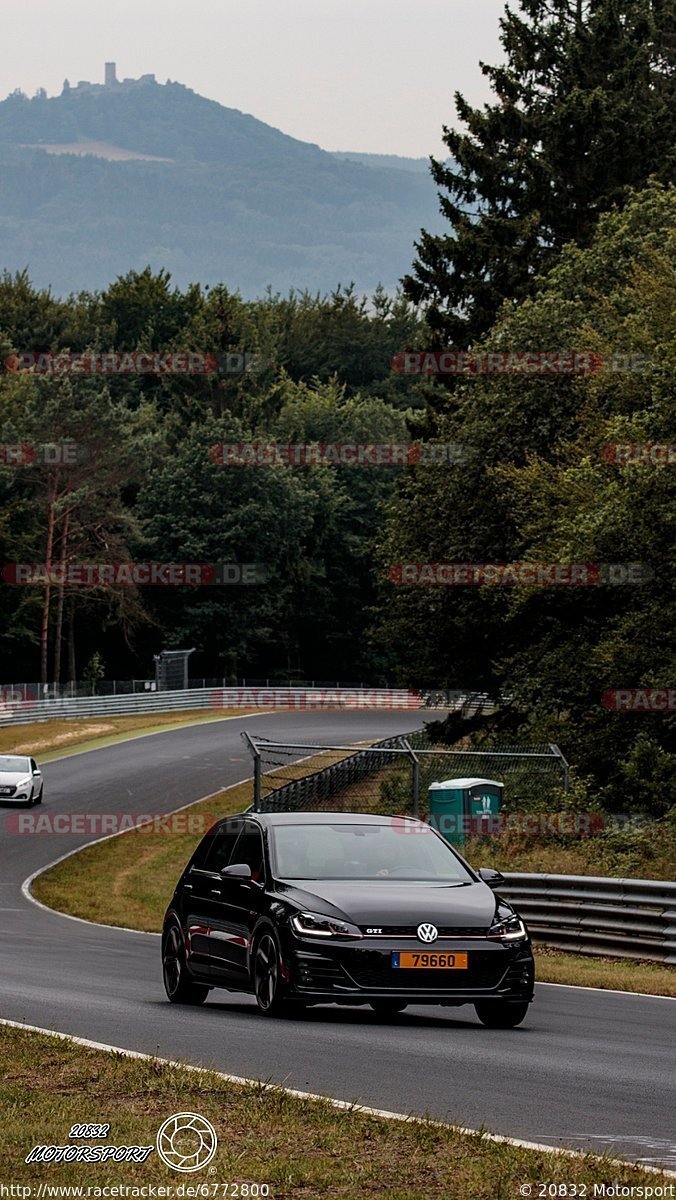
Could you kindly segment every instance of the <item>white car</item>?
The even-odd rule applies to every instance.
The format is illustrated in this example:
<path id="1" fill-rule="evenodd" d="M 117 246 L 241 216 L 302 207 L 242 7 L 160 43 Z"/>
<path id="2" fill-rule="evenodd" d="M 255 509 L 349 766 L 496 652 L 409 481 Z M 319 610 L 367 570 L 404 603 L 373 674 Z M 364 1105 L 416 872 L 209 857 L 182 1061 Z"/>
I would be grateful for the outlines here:
<path id="1" fill-rule="evenodd" d="M 41 772 L 34 759 L 28 757 L 13 755 L 0 755 L 0 802 L 20 803 L 26 806 L 42 803 L 44 784 Z"/>

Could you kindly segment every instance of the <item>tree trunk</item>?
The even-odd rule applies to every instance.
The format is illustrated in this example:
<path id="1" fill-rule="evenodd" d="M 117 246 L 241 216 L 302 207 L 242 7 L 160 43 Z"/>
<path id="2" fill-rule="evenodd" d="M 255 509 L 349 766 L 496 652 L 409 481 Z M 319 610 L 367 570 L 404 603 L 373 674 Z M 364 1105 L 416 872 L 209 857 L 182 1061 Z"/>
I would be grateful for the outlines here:
<path id="1" fill-rule="evenodd" d="M 65 592 L 65 570 L 67 559 L 70 512 L 66 511 L 64 518 L 63 528 L 61 536 L 60 559 L 61 576 L 58 588 L 56 623 L 54 649 L 54 682 L 58 685 L 61 680 L 61 662 L 62 640 L 63 619 Z"/>
<path id="2" fill-rule="evenodd" d="M 51 570 L 54 540 L 55 518 L 55 505 L 57 485 L 55 477 L 50 483 L 48 497 L 46 556 L 47 578 L 45 588 L 42 611 L 40 646 L 40 681 L 43 688 L 48 682 L 48 647 L 51 586 L 49 580 L 49 574 Z"/>
<path id="3" fill-rule="evenodd" d="M 74 626 L 75 620 L 75 597 L 73 596 L 69 599 L 68 612 L 68 641 L 67 646 L 68 666 L 67 670 L 68 680 L 73 683 L 77 680 L 76 669 L 75 642 L 75 630 Z"/>

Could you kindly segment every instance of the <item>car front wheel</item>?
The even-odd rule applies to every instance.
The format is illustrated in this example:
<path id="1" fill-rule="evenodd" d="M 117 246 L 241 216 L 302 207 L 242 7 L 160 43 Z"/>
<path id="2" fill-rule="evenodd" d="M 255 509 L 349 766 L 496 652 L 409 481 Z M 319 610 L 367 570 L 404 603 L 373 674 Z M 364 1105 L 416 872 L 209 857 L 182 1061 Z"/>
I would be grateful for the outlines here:
<path id="1" fill-rule="evenodd" d="M 257 941 L 254 955 L 253 972 L 254 995 L 260 1012 L 267 1016 L 278 1016 L 285 1007 L 285 991 L 282 975 L 280 950 L 276 939 L 272 932 L 264 932 Z"/>
<path id="2" fill-rule="evenodd" d="M 204 1003 L 210 990 L 207 986 L 194 982 L 188 975 L 181 933 L 177 925 L 172 923 L 164 932 L 162 946 L 163 976 L 165 991 L 170 1002 L 189 1005 L 200 1005 Z"/>
<path id="3" fill-rule="evenodd" d="M 489 1028 L 510 1029 L 520 1025 L 528 1011 L 529 1003 L 513 1003 L 502 1001 L 486 1001 L 476 1002 L 475 1007 L 476 1014 L 483 1025 Z"/>

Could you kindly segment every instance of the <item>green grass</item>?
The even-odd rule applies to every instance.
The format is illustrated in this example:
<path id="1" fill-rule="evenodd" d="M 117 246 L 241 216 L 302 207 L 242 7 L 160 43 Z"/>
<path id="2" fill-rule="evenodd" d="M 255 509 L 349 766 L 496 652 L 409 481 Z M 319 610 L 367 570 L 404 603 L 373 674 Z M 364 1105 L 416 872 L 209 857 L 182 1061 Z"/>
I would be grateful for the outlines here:
<path id="1" fill-rule="evenodd" d="M 536 965 L 536 976 L 538 981 L 625 991 L 630 991 L 676 997 L 676 968 L 650 962 L 627 959 L 616 959 L 563 952 L 544 945 L 537 945 L 535 949 Z"/>
<path id="2" fill-rule="evenodd" d="M 3 1179 L 18 1185 L 127 1186 L 231 1185 L 220 1196 L 232 1195 L 232 1184 L 267 1184 L 273 1200 L 499 1200 L 514 1200 L 523 1186 L 541 1181 L 583 1184 L 657 1185 L 667 1183 L 666 1177 L 591 1156 L 575 1157 L 553 1152 L 528 1150 L 423 1121 L 399 1121 L 336 1108 L 324 1101 L 302 1099 L 263 1084 L 247 1086 L 231 1083 L 215 1074 L 84 1048 L 65 1040 L 0 1026 L 0 1052 L 3 1064 L 0 1105 L 3 1116 Z M 158 1127 L 173 1114 L 186 1111 L 201 1114 L 214 1124 L 220 1144 L 210 1167 L 187 1176 L 171 1171 L 154 1151 L 145 1164 L 24 1163 L 34 1144 L 66 1146 L 72 1125 L 82 1123 L 110 1124 L 109 1145 L 154 1145 Z M 86 1138 L 82 1144 L 107 1144 Z"/>
<path id="3" fill-rule="evenodd" d="M 252 801 L 252 783 L 242 783 L 188 809 L 194 832 L 171 832 L 134 830 L 85 848 L 39 877 L 32 887 L 33 896 L 49 907 L 96 922 L 150 931 L 161 930 L 162 919 L 177 880 L 201 837 L 218 818 L 244 810 Z M 100 879 L 106 879 L 106 888 L 100 888 Z"/>

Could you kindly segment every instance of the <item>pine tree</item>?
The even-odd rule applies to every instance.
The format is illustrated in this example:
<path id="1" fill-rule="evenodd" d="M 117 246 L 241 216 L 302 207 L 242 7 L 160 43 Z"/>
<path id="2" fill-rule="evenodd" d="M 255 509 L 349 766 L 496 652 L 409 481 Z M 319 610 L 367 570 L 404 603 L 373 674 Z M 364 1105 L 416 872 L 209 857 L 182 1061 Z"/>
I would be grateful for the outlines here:
<path id="1" fill-rule="evenodd" d="M 444 128 L 444 137 L 452 162 L 432 161 L 432 175 L 440 190 L 440 206 L 452 229 L 447 235 L 422 234 L 412 275 L 403 280 L 407 296 L 425 307 L 429 331 L 437 341 L 468 347 L 488 330 L 505 298 L 518 302 L 530 294 L 535 277 L 545 271 L 566 241 L 588 245 L 600 213 L 623 203 L 632 187 L 642 187 L 652 175 L 666 182 L 673 180 L 676 161 L 676 6 L 674 0 L 518 0 L 522 17 L 507 8 L 500 25 L 506 62 L 497 68 L 481 63 L 482 72 L 488 77 L 498 101 L 475 110 L 457 93 L 456 112 L 465 132 Z"/>

